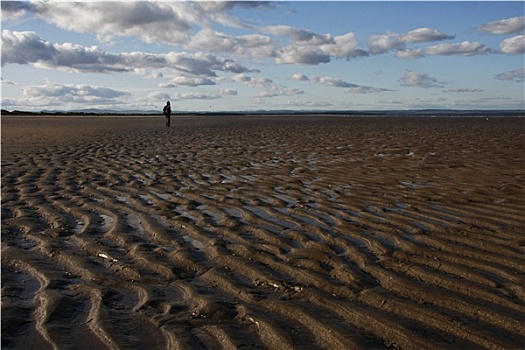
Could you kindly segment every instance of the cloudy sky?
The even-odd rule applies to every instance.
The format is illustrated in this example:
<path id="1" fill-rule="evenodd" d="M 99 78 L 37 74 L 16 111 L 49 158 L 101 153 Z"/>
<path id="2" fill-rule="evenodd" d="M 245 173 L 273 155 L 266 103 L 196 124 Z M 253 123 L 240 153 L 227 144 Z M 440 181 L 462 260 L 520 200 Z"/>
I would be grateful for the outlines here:
<path id="1" fill-rule="evenodd" d="M 442 108 L 465 109 L 524 109 L 525 4 L 521 1 L 445 2 L 411 1 L 407 2 L 347 1 L 231 2 L 169 1 L 14 2 L 2 1 L 2 108 L 34 111 L 60 109 L 66 110 L 91 108 L 144 110 L 161 109 L 167 100 L 171 100 L 174 111 L 315 110 L 377 110 Z"/>

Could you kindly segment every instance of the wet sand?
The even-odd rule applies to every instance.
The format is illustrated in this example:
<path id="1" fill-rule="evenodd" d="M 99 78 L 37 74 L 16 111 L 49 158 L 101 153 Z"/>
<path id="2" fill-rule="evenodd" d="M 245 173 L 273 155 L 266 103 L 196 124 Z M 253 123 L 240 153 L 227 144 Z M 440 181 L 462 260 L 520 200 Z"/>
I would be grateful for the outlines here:
<path id="1" fill-rule="evenodd" d="M 525 173 L 525 124 L 523 118 L 351 118 L 314 116 L 246 117 L 188 117 L 173 117 L 171 128 L 165 127 L 163 117 L 2 117 L 2 349 L 10 349 L 436 349 L 524 349 L 525 281 L 524 253 Z"/>

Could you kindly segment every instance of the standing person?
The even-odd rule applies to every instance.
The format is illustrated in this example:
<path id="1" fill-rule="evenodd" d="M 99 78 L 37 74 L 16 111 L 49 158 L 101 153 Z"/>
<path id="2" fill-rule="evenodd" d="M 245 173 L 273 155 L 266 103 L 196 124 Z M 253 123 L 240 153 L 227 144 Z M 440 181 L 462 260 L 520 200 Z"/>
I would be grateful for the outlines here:
<path id="1" fill-rule="evenodd" d="M 166 106 L 164 106 L 163 112 L 166 118 L 166 126 L 170 126 L 171 108 L 170 103 L 168 100 Z"/>

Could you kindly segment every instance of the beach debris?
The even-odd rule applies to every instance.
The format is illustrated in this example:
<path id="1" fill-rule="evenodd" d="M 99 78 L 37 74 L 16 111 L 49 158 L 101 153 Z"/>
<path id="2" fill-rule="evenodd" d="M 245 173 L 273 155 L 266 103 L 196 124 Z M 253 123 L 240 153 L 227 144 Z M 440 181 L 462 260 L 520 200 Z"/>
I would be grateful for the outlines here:
<path id="1" fill-rule="evenodd" d="M 253 283 L 258 287 L 268 287 L 273 288 L 274 292 L 280 290 L 298 292 L 302 291 L 305 287 L 303 285 L 295 284 L 290 283 L 285 281 L 276 281 L 256 279 Z"/>
<path id="2" fill-rule="evenodd" d="M 111 257 L 106 254 L 102 253 L 98 253 L 97 256 L 104 259 L 109 260 L 111 262 L 117 262 L 117 260 Z"/>

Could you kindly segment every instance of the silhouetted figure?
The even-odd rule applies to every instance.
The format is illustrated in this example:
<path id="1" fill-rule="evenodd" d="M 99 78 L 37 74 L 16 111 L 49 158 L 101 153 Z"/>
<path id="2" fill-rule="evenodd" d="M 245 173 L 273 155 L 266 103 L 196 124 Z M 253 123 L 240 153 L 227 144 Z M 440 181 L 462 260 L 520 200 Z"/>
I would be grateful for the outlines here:
<path id="1" fill-rule="evenodd" d="M 166 126 L 170 126 L 171 108 L 170 103 L 168 100 L 166 106 L 164 106 L 163 112 L 166 118 Z"/>

